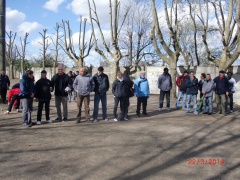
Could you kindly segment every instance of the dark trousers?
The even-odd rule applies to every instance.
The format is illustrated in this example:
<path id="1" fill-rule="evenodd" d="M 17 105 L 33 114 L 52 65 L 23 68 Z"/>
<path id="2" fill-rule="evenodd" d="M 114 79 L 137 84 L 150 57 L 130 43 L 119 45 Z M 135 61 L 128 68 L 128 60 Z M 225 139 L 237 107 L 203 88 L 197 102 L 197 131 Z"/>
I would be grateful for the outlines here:
<path id="1" fill-rule="evenodd" d="M 46 120 L 50 120 L 49 115 L 50 110 L 49 105 L 50 105 L 50 101 L 39 101 L 38 104 L 37 120 L 37 121 L 41 121 L 42 115 L 43 106 L 45 103 L 45 112 Z"/>
<path id="2" fill-rule="evenodd" d="M 142 103 L 143 114 L 144 114 L 148 113 L 146 112 L 147 104 L 147 99 L 149 98 L 145 97 L 137 97 L 137 111 L 136 112 L 139 116 L 140 112 L 141 106 Z"/>
<path id="3" fill-rule="evenodd" d="M 113 112 L 114 118 L 115 118 L 119 117 L 117 115 L 117 108 L 120 101 L 120 108 L 123 118 L 126 114 L 127 104 L 127 97 L 114 97 L 114 107 Z"/>
<path id="4" fill-rule="evenodd" d="M 28 125 L 32 123 L 31 116 L 32 109 L 33 105 L 32 107 L 33 102 L 33 98 L 23 98 L 22 101 L 23 110 L 22 111 L 22 119 L 24 124 Z"/>
<path id="5" fill-rule="evenodd" d="M 128 97 L 126 97 L 126 114 L 128 114 L 128 109 L 130 105 L 130 98 Z"/>
<path id="6" fill-rule="evenodd" d="M 229 94 L 226 100 L 227 100 L 226 107 L 228 104 L 229 101 L 230 111 L 233 110 L 233 93 L 229 93 Z M 228 109 L 228 107 L 225 108 Z"/>
<path id="7" fill-rule="evenodd" d="M 102 115 L 103 119 L 107 118 L 107 97 L 106 93 L 101 94 L 97 93 L 95 93 L 94 98 L 94 108 L 93 115 L 93 119 L 97 119 L 98 117 L 99 106 L 99 102 L 101 101 L 102 107 Z"/>
<path id="8" fill-rule="evenodd" d="M 1 95 L 2 103 L 6 103 L 6 100 L 7 88 L 3 87 L 1 87 Z"/>
<path id="9" fill-rule="evenodd" d="M 163 104 L 165 95 L 166 95 L 167 107 L 168 108 L 170 108 L 170 91 L 164 91 L 160 90 L 159 104 L 159 108 L 163 108 Z"/>
<path id="10" fill-rule="evenodd" d="M 13 104 L 14 104 L 15 100 L 17 100 L 17 105 L 16 109 L 19 109 L 20 103 L 20 95 L 19 97 L 17 93 L 16 95 L 12 96 L 11 100 L 8 107 L 8 111 L 11 112 Z"/>

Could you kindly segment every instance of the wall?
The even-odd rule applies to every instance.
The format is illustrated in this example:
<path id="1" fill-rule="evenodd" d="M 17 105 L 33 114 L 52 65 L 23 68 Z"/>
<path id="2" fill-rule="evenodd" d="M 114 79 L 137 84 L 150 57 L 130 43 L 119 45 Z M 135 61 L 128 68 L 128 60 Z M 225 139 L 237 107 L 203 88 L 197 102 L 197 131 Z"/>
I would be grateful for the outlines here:
<path id="1" fill-rule="evenodd" d="M 135 78 L 140 76 L 140 72 L 144 70 L 146 71 L 150 86 L 150 93 L 153 94 L 159 94 L 159 90 L 157 85 L 157 81 L 158 77 L 163 71 L 164 67 L 162 66 L 157 67 L 153 66 L 149 66 L 145 67 L 136 67 L 131 71 L 135 70 L 133 74 L 131 74 L 131 79 L 134 80 Z M 199 66 L 197 67 L 190 67 L 189 71 L 193 71 L 196 72 L 196 77 L 199 78 L 201 73 L 210 73 L 212 77 L 213 78 L 217 76 L 218 76 L 218 68 L 217 68 L 213 66 L 203 67 Z M 229 71 L 233 72 L 233 76 L 236 80 L 237 84 L 237 89 L 234 95 L 234 101 L 238 104 L 240 105 L 240 66 L 234 66 L 229 69 Z M 38 68 L 31 68 L 33 69 L 35 78 L 37 81 L 40 77 L 40 73 L 42 69 Z M 113 76 L 113 72 L 111 71 L 111 67 L 106 67 L 105 66 L 104 71 L 110 78 L 109 79 L 111 80 Z M 177 76 L 181 74 L 188 67 L 179 66 L 181 67 L 177 67 Z M 50 80 L 53 75 L 53 69 L 51 68 L 44 69 L 48 72 L 47 76 Z M 89 70 L 90 74 L 94 74 L 97 72 L 97 68 L 95 67 Z M 66 68 L 65 70 L 66 74 L 69 70 L 75 71 L 79 69 L 74 69 Z M 122 67 L 120 69 L 122 72 L 126 69 Z M 21 74 L 17 73 L 14 73 L 20 77 L 21 77 Z M 112 84 L 112 82 L 109 83 Z"/>

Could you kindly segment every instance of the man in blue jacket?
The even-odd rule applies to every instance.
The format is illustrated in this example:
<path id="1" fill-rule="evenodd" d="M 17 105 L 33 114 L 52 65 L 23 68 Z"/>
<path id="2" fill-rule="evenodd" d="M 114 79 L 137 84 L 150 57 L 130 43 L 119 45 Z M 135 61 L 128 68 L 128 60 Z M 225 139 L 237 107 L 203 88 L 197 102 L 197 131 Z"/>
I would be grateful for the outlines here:
<path id="1" fill-rule="evenodd" d="M 192 71 L 191 70 L 190 75 L 186 82 L 187 86 L 186 95 L 187 93 L 187 105 L 186 114 L 188 114 L 190 109 L 191 100 L 193 99 L 194 103 L 193 107 L 194 111 L 194 114 L 198 114 L 197 100 L 198 88 L 198 79 L 194 76 L 194 72 Z"/>
<path id="2" fill-rule="evenodd" d="M 142 104 L 143 110 L 142 114 L 144 115 L 148 115 L 147 112 L 146 107 L 147 109 L 147 100 L 149 96 L 150 92 L 149 88 L 149 84 L 147 78 L 145 77 L 146 75 L 147 74 L 143 71 L 142 71 L 139 78 L 136 79 L 134 83 L 134 87 L 135 93 L 137 97 L 137 108 L 136 113 L 138 118 L 140 115 L 141 104 Z"/>
<path id="3" fill-rule="evenodd" d="M 23 124 L 25 127 L 30 127 L 32 126 L 32 122 L 31 117 L 32 108 L 34 93 L 34 80 L 33 71 L 29 70 L 28 70 L 22 75 L 22 79 L 20 82 L 20 89 L 21 91 L 19 95 L 21 98 L 23 108 L 22 112 L 22 116 Z"/>
<path id="4" fill-rule="evenodd" d="M 225 71 L 221 70 L 219 72 L 219 76 L 214 78 L 214 81 L 216 85 L 215 92 L 216 102 L 217 104 L 218 114 L 222 114 L 222 112 L 225 116 L 227 115 L 226 104 L 226 96 L 230 95 L 229 94 L 229 83 L 228 78 L 225 77 Z"/>
<path id="5" fill-rule="evenodd" d="M 172 81 L 171 76 L 168 72 L 168 68 L 164 68 L 164 73 L 159 76 L 158 81 L 158 88 L 160 89 L 159 106 L 159 111 L 162 111 L 164 98 L 166 94 L 167 106 L 167 110 L 170 111 L 170 91 L 172 87 Z"/>

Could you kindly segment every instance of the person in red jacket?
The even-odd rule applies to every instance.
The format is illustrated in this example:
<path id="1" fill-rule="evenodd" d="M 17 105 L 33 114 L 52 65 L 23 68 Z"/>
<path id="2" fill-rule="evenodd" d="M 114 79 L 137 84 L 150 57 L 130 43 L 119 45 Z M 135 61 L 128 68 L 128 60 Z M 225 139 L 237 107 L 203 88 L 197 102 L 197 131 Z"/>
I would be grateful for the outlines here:
<path id="1" fill-rule="evenodd" d="M 12 108 L 12 107 L 16 107 L 18 113 L 18 111 L 20 102 L 20 98 L 17 98 L 20 96 L 18 96 L 20 92 L 20 90 L 19 83 L 17 84 L 15 84 L 9 92 L 8 95 L 8 105 L 9 103 L 8 110 L 3 114 L 9 114 L 11 112 Z"/>
<path id="2" fill-rule="evenodd" d="M 185 109 L 186 107 L 186 91 L 187 87 L 185 82 L 186 82 L 188 76 L 188 72 L 189 71 L 185 70 L 182 75 L 177 78 L 176 83 L 178 87 L 178 97 L 176 103 L 176 109 L 178 109 L 180 103 L 180 99 L 183 98 L 182 101 L 182 109 Z"/>

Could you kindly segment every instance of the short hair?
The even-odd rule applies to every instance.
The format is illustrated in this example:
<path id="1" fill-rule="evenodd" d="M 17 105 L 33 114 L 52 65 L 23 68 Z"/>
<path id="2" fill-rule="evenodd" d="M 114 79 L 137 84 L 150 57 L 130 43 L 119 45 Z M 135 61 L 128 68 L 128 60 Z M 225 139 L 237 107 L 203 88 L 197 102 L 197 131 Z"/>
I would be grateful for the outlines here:
<path id="1" fill-rule="evenodd" d="M 194 71 L 190 71 L 190 75 L 192 72 L 194 75 Z"/>
<path id="2" fill-rule="evenodd" d="M 79 73 L 79 71 L 76 71 L 76 73 Z"/>
<path id="3" fill-rule="evenodd" d="M 229 71 L 228 73 L 227 71 L 227 76 L 229 74 L 233 75 L 233 73 Z"/>
<path id="4" fill-rule="evenodd" d="M 117 75 L 121 74 L 122 76 L 122 72 L 120 70 L 119 72 L 118 70 Z"/>
<path id="5" fill-rule="evenodd" d="M 169 70 L 166 66 L 164 69 L 164 71 Z"/>
<path id="6" fill-rule="evenodd" d="M 212 75 L 208 73 L 205 75 L 207 75 L 211 76 Z"/>
<path id="7" fill-rule="evenodd" d="M 69 71 L 69 73 L 72 73 L 72 71 Z"/>
<path id="8" fill-rule="evenodd" d="M 206 74 L 205 73 L 201 73 L 201 75 L 205 78 L 206 78 Z"/>
<path id="9" fill-rule="evenodd" d="M 33 72 L 32 70 L 27 70 L 26 73 L 26 75 L 30 75 L 34 73 Z"/>

